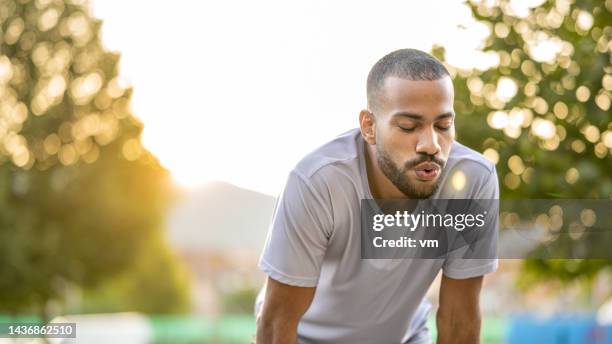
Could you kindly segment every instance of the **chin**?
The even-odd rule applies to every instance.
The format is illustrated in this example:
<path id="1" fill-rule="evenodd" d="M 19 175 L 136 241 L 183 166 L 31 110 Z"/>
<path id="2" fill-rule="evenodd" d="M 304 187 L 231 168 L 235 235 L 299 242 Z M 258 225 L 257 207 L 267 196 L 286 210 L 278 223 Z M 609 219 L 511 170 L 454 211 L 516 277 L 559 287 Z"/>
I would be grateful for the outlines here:
<path id="1" fill-rule="evenodd" d="M 436 188 L 435 187 L 438 183 L 440 179 L 438 175 L 435 179 L 431 180 L 422 180 L 415 177 L 417 176 L 412 175 L 408 176 L 407 174 L 406 178 L 407 177 L 412 185 L 416 185 L 423 186 L 423 188 L 432 189 Z"/>
<path id="2" fill-rule="evenodd" d="M 435 188 L 428 188 L 425 190 L 419 190 L 419 193 L 422 195 L 426 195 L 426 197 L 430 197 L 435 192 Z"/>
<path id="3" fill-rule="evenodd" d="M 436 180 L 427 181 L 415 180 L 413 184 L 417 186 L 415 189 L 419 194 L 424 195 L 428 195 L 425 198 L 429 197 L 435 193 L 438 188 L 439 178 L 434 179 Z"/>

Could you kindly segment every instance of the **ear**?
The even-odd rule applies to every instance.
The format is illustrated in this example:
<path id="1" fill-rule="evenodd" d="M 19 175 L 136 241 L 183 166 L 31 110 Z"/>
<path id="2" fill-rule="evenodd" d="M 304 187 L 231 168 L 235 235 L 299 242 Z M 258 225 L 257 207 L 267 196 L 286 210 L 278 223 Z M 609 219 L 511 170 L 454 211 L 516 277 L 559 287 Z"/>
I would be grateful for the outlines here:
<path id="1" fill-rule="evenodd" d="M 362 136 L 367 143 L 371 145 L 376 145 L 376 124 L 374 114 L 369 111 L 364 109 L 360 113 L 359 118 L 360 128 Z"/>

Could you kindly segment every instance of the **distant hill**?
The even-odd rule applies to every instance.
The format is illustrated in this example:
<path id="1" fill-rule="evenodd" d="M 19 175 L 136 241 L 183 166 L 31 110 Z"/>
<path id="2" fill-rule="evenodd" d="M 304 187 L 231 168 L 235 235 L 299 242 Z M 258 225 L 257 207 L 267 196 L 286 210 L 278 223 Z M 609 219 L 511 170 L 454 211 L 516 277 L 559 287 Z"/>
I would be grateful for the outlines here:
<path id="1" fill-rule="evenodd" d="M 180 251 L 191 252 L 205 249 L 212 250 L 234 249 L 258 252 L 262 249 L 273 212 L 276 198 L 274 197 L 238 187 L 224 182 L 212 182 L 202 187 L 186 191 L 171 208 L 167 220 L 167 236 L 171 245 Z"/>

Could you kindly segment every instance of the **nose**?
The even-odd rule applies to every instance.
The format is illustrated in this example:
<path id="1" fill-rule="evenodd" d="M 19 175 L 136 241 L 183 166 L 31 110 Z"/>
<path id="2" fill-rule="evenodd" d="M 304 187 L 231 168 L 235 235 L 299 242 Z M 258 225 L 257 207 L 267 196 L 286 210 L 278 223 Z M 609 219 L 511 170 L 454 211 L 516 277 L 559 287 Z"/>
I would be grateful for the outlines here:
<path id="1" fill-rule="evenodd" d="M 441 149 L 438 143 L 438 138 L 436 133 L 434 129 L 423 130 L 419 136 L 416 148 L 416 153 L 426 154 L 431 156 L 435 156 L 439 153 Z"/>

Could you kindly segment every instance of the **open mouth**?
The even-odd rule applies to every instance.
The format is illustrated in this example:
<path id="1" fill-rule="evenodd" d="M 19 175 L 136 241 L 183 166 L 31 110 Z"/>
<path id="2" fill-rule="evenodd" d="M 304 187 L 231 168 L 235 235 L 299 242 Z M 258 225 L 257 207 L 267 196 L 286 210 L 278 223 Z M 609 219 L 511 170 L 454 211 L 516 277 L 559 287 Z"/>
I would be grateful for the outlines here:
<path id="1" fill-rule="evenodd" d="M 440 171 L 440 166 L 434 163 L 422 163 L 414 168 L 415 174 L 418 179 L 424 181 L 430 181 L 435 179 L 438 175 Z"/>

